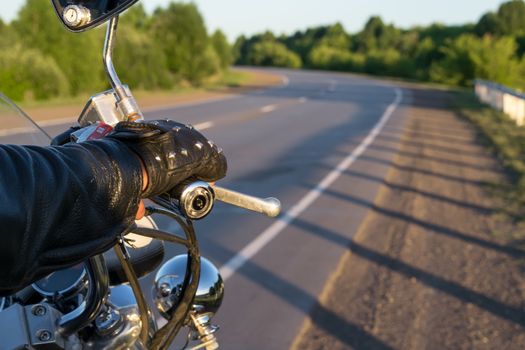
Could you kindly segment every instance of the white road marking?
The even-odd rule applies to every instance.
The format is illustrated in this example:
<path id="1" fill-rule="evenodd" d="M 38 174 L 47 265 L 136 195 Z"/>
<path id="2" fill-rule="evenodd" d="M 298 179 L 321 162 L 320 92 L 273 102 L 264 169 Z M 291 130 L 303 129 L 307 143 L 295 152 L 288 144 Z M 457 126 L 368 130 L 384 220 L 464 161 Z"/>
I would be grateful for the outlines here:
<path id="1" fill-rule="evenodd" d="M 21 127 L 17 128 L 13 128 L 4 130 L 0 130 L 0 137 L 11 136 L 20 134 L 35 133 L 40 131 L 35 127 Z M 209 121 L 193 125 L 196 129 L 201 131 L 212 128 L 215 125 L 214 122 Z M 38 123 L 42 127 L 55 125 L 66 124 L 67 120 L 72 121 L 71 119 L 66 119 L 62 120 L 57 120 Z"/>
<path id="2" fill-rule="evenodd" d="M 37 131 L 36 127 L 21 127 L 17 128 L 12 128 L 10 129 L 0 130 L 0 137 L 10 136 L 13 135 L 31 133 Z"/>
<path id="3" fill-rule="evenodd" d="M 201 105 L 204 105 L 215 102 L 233 99 L 243 95 L 233 94 L 231 95 L 220 96 L 194 102 L 180 103 L 174 105 L 156 106 L 142 109 L 143 112 L 159 112 L 165 110 L 177 109 L 182 108 Z M 38 122 L 38 125 L 42 127 L 56 126 L 64 124 L 75 123 L 77 119 L 76 117 L 69 117 L 65 118 L 59 118 Z M 0 137 L 13 135 L 26 133 L 34 131 L 36 129 L 28 127 L 29 128 L 15 128 L 0 130 Z M 290 81 L 287 76 L 281 76 L 283 86 L 288 86 Z M 271 86 L 260 90 L 255 93 L 263 93 L 267 90 L 274 87 Z"/>
<path id="4" fill-rule="evenodd" d="M 205 122 L 194 125 L 194 127 L 198 130 L 202 131 L 213 127 L 214 126 L 214 122 L 210 121 L 206 121 L 208 122 Z"/>
<path id="5" fill-rule="evenodd" d="M 259 110 L 263 113 L 269 113 L 274 111 L 278 108 L 277 107 L 276 105 L 268 105 L 263 107 Z"/>
<path id="6" fill-rule="evenodd" d="M 306 97 L 301 97 L 300 99 L 299 97 L 299 102 L 302 103 L 304 103 L 308 101 L 308 98 Z"/>
<path id="7" fill-rule="evenodd" d="M 336 91 L 337 84 L 338 84 L 336 80 L 331 80 L 330 83 L 330 85 L 328 89 L 329 92 L 333 92 Z"/>
<path id="8" fill-rule="evenodd" d="M 321 194 L 339 178 L 367 149 L 372 144 L 401 102 L 403 94 L 401 89 L 395 88 L 396 98 L 387 108 L 379 121 L 359 146 L 322 180 L 314 189 L 310 191 L 296 204 L 286 213 L 273 224 L 264 231 L 255 239 L 228 261 L 219 269 L 224 281 L 228 279 L 249 260 L 253 257 L 275 238 L 290 224 L 312 204 L 319 198 Z"/>

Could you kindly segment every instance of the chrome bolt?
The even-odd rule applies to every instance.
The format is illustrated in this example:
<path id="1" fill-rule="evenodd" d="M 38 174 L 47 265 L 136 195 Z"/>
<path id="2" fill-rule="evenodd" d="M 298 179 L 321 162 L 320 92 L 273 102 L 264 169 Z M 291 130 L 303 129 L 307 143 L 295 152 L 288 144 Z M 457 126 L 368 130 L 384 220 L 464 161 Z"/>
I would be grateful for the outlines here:
<path id="1" fill-rule="evenodd" d="M 75 27 L 79 27 L 83 25 L 88 24 L 91 20 L 91 12 L 86 7 L 79 5 L 68 5 L 64 10 L 62 17 L 68 26 Z"/>
<path id="2" fill-rule="evenodd" d="M 33 315 L 38 316 L 43 316 L 47 313 L 47 309 L 44 306 L 40 305 L 36 305 L 33 309 L 32 311 Z"/>
<path id="3" fill-rule="evenodd" d="M 37 335 L 38 339 L 43 342 L 48 341 L 50 341 L 52 338 L 52 333 L 46 330 L 41 330 L 43 331 L 39 331 Z"/>
<path id="4" fill-rule="evenodd" d="M 170 295 L 171 294 L 171 290 L 168 284 L 166 283 L 162 283 L 160 287 L 161 295 L 164 297 L 166 297 Z"/>
<path id="5" fill-rule="evenodd" d="M 102 336 L 106 335 L 112 332 L 120 326 L 122 319 L 120 313 L 116 310 L 110 308 L 98 316 L 95 322 L 96 328 L 97 333 Z"/>

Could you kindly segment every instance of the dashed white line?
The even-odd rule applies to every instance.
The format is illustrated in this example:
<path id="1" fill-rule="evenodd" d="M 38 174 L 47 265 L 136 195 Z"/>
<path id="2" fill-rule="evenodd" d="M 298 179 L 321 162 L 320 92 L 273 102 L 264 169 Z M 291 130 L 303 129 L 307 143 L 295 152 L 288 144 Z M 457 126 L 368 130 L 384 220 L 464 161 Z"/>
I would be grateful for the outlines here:
<path id="1" fill-rule="evenodd" d="M 291 223 L 319 198 L 319 196 L 341 176 L 367 149 L 374 141 L 401 102 L 403 95 L 401 89 L 395 88 L 396 98 L 387 108 L 381 118 L 361 144 L 321 181 L 314 189 L 310 191 L 296 204 L 286 213 L 273 224 L 264 231 L 255 239 L 228 261 L 219 269 L 224 281 L 228 279 L 249 260 L 253 257 L 275 238 Z"/>
<path id="2" fill-rule="evenodd" d="M 259 110 L 263 113 L 269 113 L 274 111 L 278 108 L 277 107 L 276 105 L 268 105 L 263 107 Z"/>
<path id="3" fill-rule="evenodd" d="M 169 110 L 201 105 L 205 105 L 210 103 L 233 99 L 243 95 L 233 94 L 232 95 L 218 96 L 219 97 L 210 98 L 193 102 L 179 103 L 174 105 L 156 106 L 142 109 L 143 112 L 160 112 L 164 110 Z M 73 123 L 76 121 L 76 117 L 69 117 L 65 118 L 59 118 L 38 122 L 38 126 L 44 127 L 55 126 L 64 124 Z M 31 127 L 24 128 L 13 128 L 4 130 L 0 130 L 0 137 L 13 135 L 26 133 L 34 131 L 36 129 Z M 282 76 L 282 86 L 287 86 L 290 82 L 289 78 L 285 76 Z M 263 93 L 268 89 L 262 89 L 255 92 L 256 94 Z M 212 126 L 204 128 L 210 128 Z"/>
<path id="4" fill-rule="evenodd" d="M 336 80 L 331 80 L 330 83 L 330 85 L 328 89 L 329 92 L 333 92 L 336 91 L 337 84 L 338 84 Z"/>
<path id="5" fill-rule="evenodd" d="M 306 97 L 302 97 L 298 99 L 300 103 L 304 103 L 308 101 L 308 98 Z"/>

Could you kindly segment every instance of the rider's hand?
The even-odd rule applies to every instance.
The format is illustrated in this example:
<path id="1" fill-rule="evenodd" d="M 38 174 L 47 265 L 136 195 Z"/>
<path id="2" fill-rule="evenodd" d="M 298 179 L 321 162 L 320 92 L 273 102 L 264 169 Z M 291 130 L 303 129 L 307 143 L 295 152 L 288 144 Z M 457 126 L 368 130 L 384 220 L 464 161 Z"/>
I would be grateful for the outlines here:
<path id="1" fill-rule="evenodd" d="M 186 179 L 193 178 L 209 182 L 213 182 L 226 176 L 227 164 L 223 151 L 197 131 L 193 127 L 167 120 L 160 120 L 151 122 L 137 123 L 121 122 L 115 127 L 114 131 L 109 137 L 122 141 L 136 153 L 142 161 L 146 172 L 148 180 L 143 193 L 143 197 L 147 198 L 166 193 L 171 190 Z"/>

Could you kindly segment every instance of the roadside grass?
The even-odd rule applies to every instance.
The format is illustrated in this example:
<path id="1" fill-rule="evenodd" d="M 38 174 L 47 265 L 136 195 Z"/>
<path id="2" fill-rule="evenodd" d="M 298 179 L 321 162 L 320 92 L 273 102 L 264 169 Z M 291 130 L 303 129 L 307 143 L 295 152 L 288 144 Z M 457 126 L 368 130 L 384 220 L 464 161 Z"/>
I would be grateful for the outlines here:
<path id="1" fill-rule="evenodd" d="M 488 147 L 499 160 L 506 170 L 506 179 L 498 183 L 487 183 L 486 186 L 499 197 L 504 200 L 505 210 L 506 215 L 515 223 L 525 228 L 525 128 L 517 126 L 514 121 L 503 113 L 495 110 L 479 102 L 472 91 L 454 91 L 455 98 L 453 107 L 458 111 L 461 116 L 472 123 L 477 129 L 481 142 Z M 520 234 L 522 238 L 525 234 Z"/>
<path id="2" fill-rule="evenodd" d="M 132 89 L 134 95 L 138 100 L 147 98 L 151 96 L 167 96 L 178 95 L 176 96 L 189 95 L 198 92 L 227 90 L 229 88 L 235 88 L 255 85 L 260 78 L 256 73 L 248 71 L 229 70 L 221 74 L 215 76 L 209 79 L 200 86 L 192 86 L 185 84 L 181 84 L 169 90 L 146 90 Z M 94 91 L 91 93 L 83 93 L 76 96 L 60 97 L 47 100 L 26 100 L 18 103 L 25 109 L 32 108 L 39 108 L 56 107 L 84 105 L 90 96 L 101 91 Z"/>

